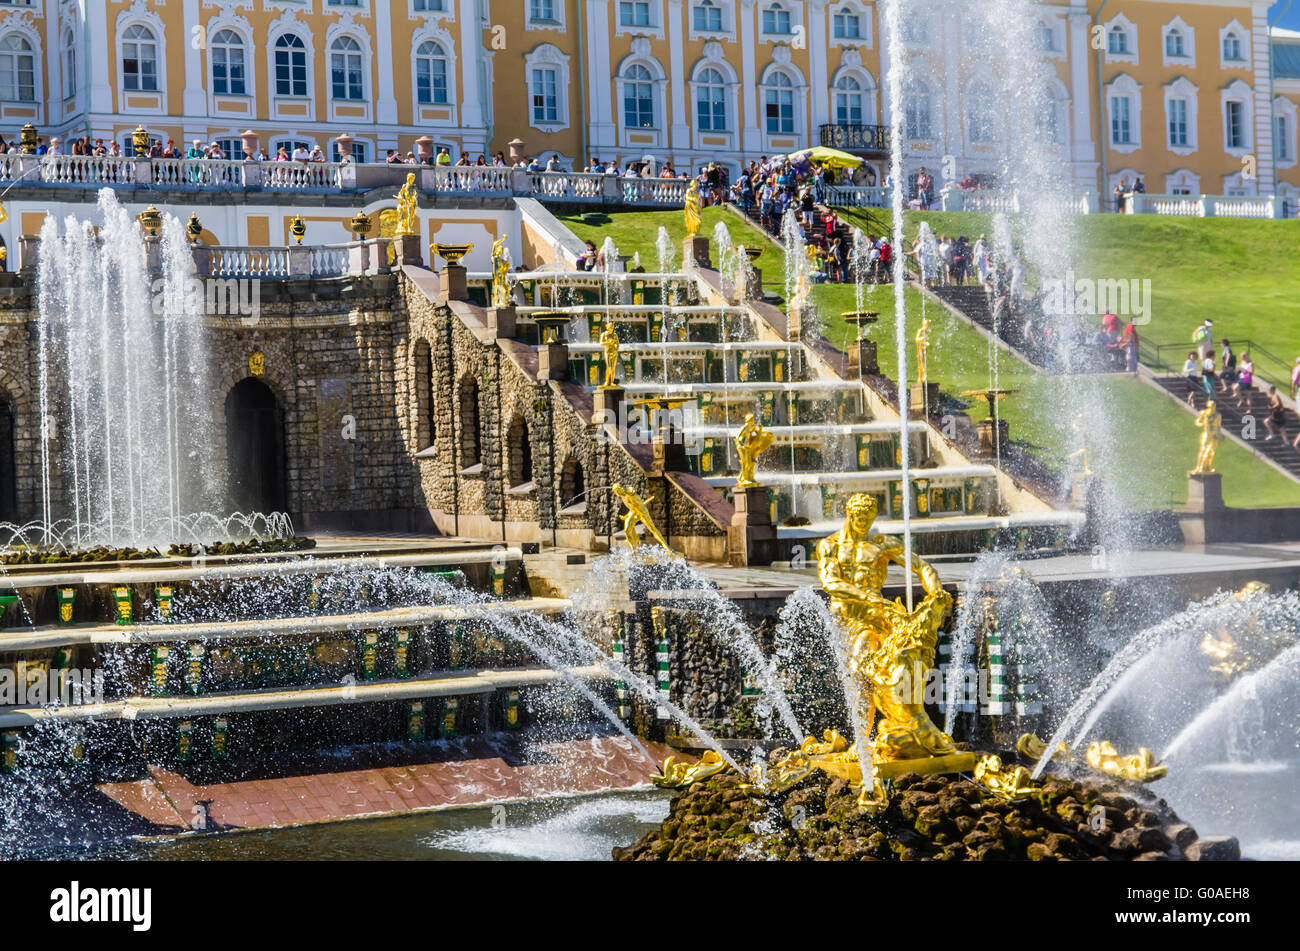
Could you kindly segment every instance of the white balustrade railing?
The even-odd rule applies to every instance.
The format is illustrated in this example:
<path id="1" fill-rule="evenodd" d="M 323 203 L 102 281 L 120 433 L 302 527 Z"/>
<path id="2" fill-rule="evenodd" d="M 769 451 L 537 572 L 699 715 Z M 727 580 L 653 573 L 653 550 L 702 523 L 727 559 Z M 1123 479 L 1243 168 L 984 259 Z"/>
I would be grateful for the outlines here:
<path id="1" fill-rule="evenodd" d="M 339 167 L 341 163 L 327 162 L 284 162 L 273 161 L 261 163 L 263 188 L 282 190 L 311 190 L 336 189 L 340 187 Z"/>
<path id="2" fill-rule="evenodd" d="M 132 158 L 113 156 L 58 155 L 46 155 L 40 158 L 40 178 L 43 183 L 89 185 L 114 184 L 135 185 L 135 164 Z"/>
<path id="3" fill-rule="evenodd" d="M 890 199 L 888 190 L 879 186 L 829 186 L 825 192 L 825 204 L 831 207 L 857 207 L 884 208 L 888 206 Z"/>
<path id="4" fill-rule="evenodd" d="M 530 193 L 535 197 L 570 200 L 600 200 L 604 193 L 604 174 L 598 173 L 545 172 L 529 172 Z"/>
<path id="5" fill-rule="evenodd" d="M 433 190 L 440 192 L 452 192 L 468 194 L 512 194 L 513 188 L 512 169 L 508 167 L 488 166 L 434 166 L 432 178 Z"/>
<path id="6" fill-rule="evenodd" d="M 289 249 L 282 247 L 243 247 L 211 246 L 210 276 L 221 278 L 246 278 L 283 279 L 289 276 Z"/>
<path id="7" fill-rule="evenodd" d="M 22 176 L 22 169 L 17 155 L 0 154 L 0 182 L 9 182 L 17 180 Z"/>
<path id="8" fill-rule="evenodd" d="M 310 248 L 310 274 L 314 277 L 334 277 L 349 273 L 350 267 L 349 244 L 316 246 Z"/>
<path id="9" fill-rule="evenodd" d="M 690 181 L 682 179 L 652 178 L 636 178 L 626 177 L 619 180 L 624 201 L 631 203 L 672 205 L 684 203 L 686 191 Z"/>
<path id="10" fill-rule="evenodd" d="M 242 161 L 198 159 L 151 159 L 152 182 L 157 186 L 184 188 L 238 188 L 244 185 Z"/>

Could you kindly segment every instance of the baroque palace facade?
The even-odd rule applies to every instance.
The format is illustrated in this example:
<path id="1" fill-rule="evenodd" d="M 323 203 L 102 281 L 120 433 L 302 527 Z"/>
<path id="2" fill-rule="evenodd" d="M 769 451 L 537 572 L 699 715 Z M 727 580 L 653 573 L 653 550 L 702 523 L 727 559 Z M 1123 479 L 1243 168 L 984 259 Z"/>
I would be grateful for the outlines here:
<path id="1" fill-rule="evenodd" d="M 624 162 L 649 156 L 687 170 L 713 160 L 735 169 L 741 161 L 823 142 L 852 147 L 872 158 L 869 179 L 883 168 L 887 108 L 880 78 L 888 66 L 880 5 L 858 0 L 76 0 L 1 0 L 0 5 L 0 131 L 10 138 L 28 121 L 48 136 L 114 139 L 126 146 L 137 123 L 162 140 L 219 142 L 229 157 L 241 156 L 240 133 L 251 128 L 273 156 L 277 146 L 316 145 L 336 159 L 335 137 L 348 132 L 360 161 L 381 161 L 389 148 L 409 152 L 423 135 L 457 156 L 503 151 L 517 138 L 528 155 L 557 153 L 567 167 L 593 156 Z M 1141 175 L 1149 192 L 1280 195 L 1296 207 L 1299 73 L 1274 66 L 1295 50 L 1295 37 L 1268 29 L 1266 0 L 1067 0 L 1037 4 L 1026 36 L 1037 54 L 1054 62 L 1056 76 L 1040 126 L 1068 159 L 1076 187 L 1095 191 Z M 903 39 L 911 69 L 904 100 L 907 165 L 959 178 L 971 173 L 995 176 L 1006 143 L 998 128 L 1009 112 L 985 95 L 977 30 L 964 3 L 908 2 Z"/>

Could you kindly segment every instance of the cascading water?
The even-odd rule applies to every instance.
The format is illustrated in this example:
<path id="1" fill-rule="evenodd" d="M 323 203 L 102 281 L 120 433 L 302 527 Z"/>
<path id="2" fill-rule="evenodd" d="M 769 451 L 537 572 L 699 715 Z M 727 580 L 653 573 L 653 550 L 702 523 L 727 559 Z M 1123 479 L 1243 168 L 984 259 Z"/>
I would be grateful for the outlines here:
<path id="1" fill-rule="evenodd" d="M 210 453 L 215 423 L 202 301 L 196 290 L 182 224 L 172 216 L 164 218 L 162 238 L 148 238 L 107 188 L 98 199 L 102 226 L 67 218 L 62 227 L 51 215 L 42 227 L 38 282 L 41 403 L 48 427 L 56 413 L 64 420 L 63 432 L 42 439 L 42 517 L 50 525 L 56 492 L 64 495 L 75 522 L 75 543 L 150 546 L 182 536 L 178 524 L 184 513 L 221 507 Z M 60 367 L 57 383 L 48 371 Z"/>

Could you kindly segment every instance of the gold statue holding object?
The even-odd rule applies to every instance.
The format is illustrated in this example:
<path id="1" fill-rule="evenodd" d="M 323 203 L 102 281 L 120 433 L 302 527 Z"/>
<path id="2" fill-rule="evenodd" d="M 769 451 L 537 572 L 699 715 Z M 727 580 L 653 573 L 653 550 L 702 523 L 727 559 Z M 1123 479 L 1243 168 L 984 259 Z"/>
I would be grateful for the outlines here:
<path id="1" fill-rule="evenodd" d="M 684 215 L 687 237 L 692 238 L 697 236 L 702 226 L 701 198 L 699 192 L 697 180 L 692 179 L 686 190 L 684 200 Z"/>
<path id="2" fill-rule="evenodd" d="M 746 416 L 744 424 L 734 440 L 736 450 L 740 460 L 740 473 L 735 488 L 745 488 L 756 487 L 761 484 L 754 480 L 758 457 L 773 445 L 775 437 L 759 423 L 752 412 Z"/>
<path id="3" fill-rule="evenodd" d="M 923 320 L 915 338 L 917 346 L 918 379 L 921 384 L 928 383 L 928 351 L 931 345 L 930 340 L 930 332 L 931 322 L 928 318 Z"/>
<path id="4" fill-rule="evenodd" d="M 503 233 L 494 241 L 491 252 L 492 274 L 491 306 L 500 308 L 510 306 L 512 302 L 509 277 L 511 260 L 509 251 L 506 245 L 507 237 Z"/>
<path id="5" fill-rule="evenodd" d="M 417 219 L 418 193 L 415 183 L 416 177 L 414 173 L 408 173 L 405 184 L 401 186 L 396 196 L 397 204 L 397 220 L 395 230 L 395 236 L 418 236 L 420 232 Z"/>
<path id="6" fill-rule="evenodd" d="M 644 501 L 631 489 L 615 483 L 611 489 L 629 510 L 623 517 L 623 526 L 626 538 L 632 548 L 638 547 L 644 542 L 637 530 L 637 526 L 641 525 L 657 543 L 666 549 L 670 547 L 656 526 L 649 512 L 648 504 L 654 501 L 653 493 Z"/>
<path id="7" fill-rule="evenodd" d="M 620 342 L 613 321 L 607 316 L 602 323 L 603 328 L 599 338 L 599 342 L 604 350 L 605 367 L 604 372 L 604 380 L 599 389 L 617 389 L 616 374 L 620 349 Z"/>
<path id="8" fill-rule="evenodd" d="M 1196 418 L 1196 425 L 1201 429 L 1200 446 L 1196 467 L 1192 470 L 1192 474 L 1206 474 L 1214 472 L 1213 465 L 1218 443 L 1223 440 L 1221 415 L 1217 410 L 1216 401 L 1210 400 Z"/>
<path id="9" fill-rule="evenodd" d="M 847 502 L 845 525 L 839 532 L 822 540 L 818 545 L 819 577 L 831 600 L 831 613 L 846 633 L 848 666 L 859 692 L 856 701 L 860 721 L 868 731 L 878 710 L 881 716 L 876 735 L 874 759 L 878 762 L 943 757 L 956 752 L 953 740 L 932 723 L 922 703 L 923 684 L 911 682 L 916 673 L 924 674 L 934 667 L 938 630 L 952 608 L 952 597 L 943 588 L 936 570 L 913 555 L 912 566 L 926 594 L 911 613 L 898 601 L 887 601 L 881 593 L 890 564 L 905 564 L 903 545 L 899 540 L 870 532 L 877 514 L 877 501 L 870 494 L 856 493 Z"/>

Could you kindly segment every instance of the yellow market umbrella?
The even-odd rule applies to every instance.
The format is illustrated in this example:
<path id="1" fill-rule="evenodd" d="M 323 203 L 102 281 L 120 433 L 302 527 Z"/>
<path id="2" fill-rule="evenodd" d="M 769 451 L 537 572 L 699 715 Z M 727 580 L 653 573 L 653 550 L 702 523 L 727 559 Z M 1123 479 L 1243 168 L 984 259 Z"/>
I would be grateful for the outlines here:
<path id="1" fill-rule="evenodd" d="M 840 150 L 824 146 L 818 146 L 812 148 L 790 153 L 787 157 L 794 162 L 806 157 L 832 168 L 856 168 L 863 164 L 865 160 Z"/>

